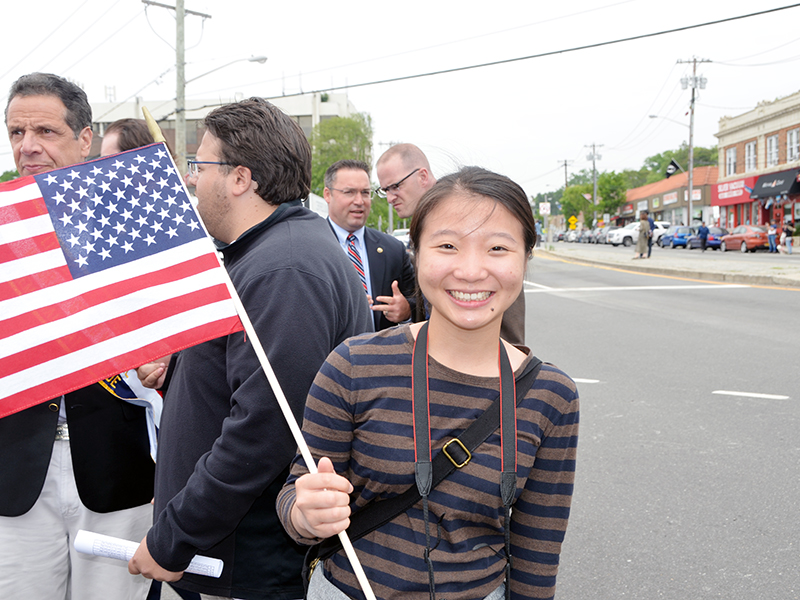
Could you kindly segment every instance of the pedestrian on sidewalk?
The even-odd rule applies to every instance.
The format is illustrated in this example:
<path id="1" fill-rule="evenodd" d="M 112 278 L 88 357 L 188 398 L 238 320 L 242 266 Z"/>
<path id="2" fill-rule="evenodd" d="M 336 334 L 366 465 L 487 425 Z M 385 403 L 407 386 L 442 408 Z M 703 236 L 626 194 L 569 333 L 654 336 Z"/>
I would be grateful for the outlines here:
<path id="1" fill-rule="evenodd" d="M 706 222 L 702 222 L 700 227 L 698 230 L 698 234 L 702 250 L 704 252 L 706 251 L 708 235 L 709 235 L 709 230 L 705 223 Z"/>
<path id="2" fill-rule="evenodd" d="M 776 245 L 776 240 L 777 230 L 776 225 L 774 220 L 771 220 L 768 229 L 767 234 L 768 232 L 769 253 L 775 253 L 778 251 Z"/>
<path id="3" fill-rule="evenodd" d="M 788 216 L 786 222 L 784 223 L 781 235 L 781 247 L 783 248 L 784 252 L 790 255 L 792 254 L 793 237 L 795 230 L 795 228 L 790 216 Z"/>
<path id="4" fill-rule="evenodd" d="M 650 216 L 649 211 L 645 211 L 647 218 L 649 226 L 649 230 L 650 234 L 648 237 L 648 243 L 647 258 L 649 259 L 651 256 L 653 241 L 653 235 L 655 228 L 655 223 L 654 219 Z"/>
<path id="5" fill-rule="evenodd" d="M 644 259 L 649 247 L 649 242 L 651 235 L 650 225 L 647 212 L 643 210 L 640 214 L 640 219 L 639 236 L 637 240 L 636 251 L 636 255 L 632 258 Z"/>

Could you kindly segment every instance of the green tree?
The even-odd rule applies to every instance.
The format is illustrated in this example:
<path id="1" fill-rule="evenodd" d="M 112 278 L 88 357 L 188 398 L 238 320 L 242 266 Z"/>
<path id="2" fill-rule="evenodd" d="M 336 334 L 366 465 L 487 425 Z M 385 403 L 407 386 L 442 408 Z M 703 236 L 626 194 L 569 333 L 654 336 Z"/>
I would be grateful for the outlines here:
<path id="1" fill-rule="evenodd" d="M 583 169 L 579 171 L 572 173 L 569 177 L 568 182 L 568 186 L 573 186 L 578 185 L 589 184 L 593 183 L 593 178 L 592 171 L 588 169 Z"/>
<path id="2" fill-rule="evenodd" d="M 339 160 L 352 159 L 364 161 L 371 167 L 373 130 L 370 116 L 365 113 L 356 113 L 349 117 L 335 117 L 322 121 L 312 129 L 310 140 L 312 148 L 312 174 L 311 191 L 319 196 L 323 196 L 324 182 L 324 173 L 331 165 Z"/>
<path id="3" fill-rule="evenodd" d="M 668 150 L 659 154 L 654 155 L 645 159 L 644 166 L 649 172 L 647 178 L 646 183 L 653 183 L 661 180 L 665 178 L 666 169 L 672 160 L 675 160 L 684 170 L 688 169 L 688 143 L 683 142 L 677 150 Z M 695 147 L 693 153 L 693 161 L 695 167 L 704 166 L 716 166 L 718 162 L 718 151 L 716 146 L 708 148 L 702 147 Z"/>
<path id="4" fill-rule="evenodd" d="M 620 173 L 625 179 L 626 189 L 631 189 L 643 186 L 647 183 L 647 178 L 650 172 L 647 167 L 643 167 L 639 170 L 625 169 Z"/>
<path id="5" fill-rule="evenodd" d="M 10 171 L 6 171 L 0 175 L 0 182 L 4 182 L 12 180 L 18 177 L 19 175 L 17 171 L 15 170 L 8 170 Z"/>
<path id="6" fill-rule="evenodd" d="M 598 213 L 615 213 L 618 207 L 625 203 L 626 199 L 627 183 L 626 177 L 621 173 L 618 174 L 613 171 L 601 173 L 598 177 Z"/>
<path id="7" fill-rule="evenodd" d="M 592 207 L 591 200 L 587 200 L 584 194 L 589 194 L 591 198 L 593 185 L 590 182 L 585 184 L 569 186 L 564 192 L 561 198 L 561 208 L 563 213 L 567 219 L 572 216 L 578 217 L 579 213 L 583 212 L 585 216 L 588 215 Z"/>

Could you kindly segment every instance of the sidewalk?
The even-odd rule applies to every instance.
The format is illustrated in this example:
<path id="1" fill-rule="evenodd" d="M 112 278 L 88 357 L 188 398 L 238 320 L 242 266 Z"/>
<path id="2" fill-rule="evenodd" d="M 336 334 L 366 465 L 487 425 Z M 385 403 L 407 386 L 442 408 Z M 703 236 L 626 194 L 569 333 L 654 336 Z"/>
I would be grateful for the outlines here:
<path id="1" fill-rule="evenodd" d="M 709 250 L 704 254 L 698 249 L 690 250 L 653 247 L 650 259 L 633 259 L 634 253 L 633 248 L 615 247 L 603 245 L 557 242 L 549 244 L 544 242 L 534 250 L 534 256 L 544 255 L 587 264 L 595 264 L 623 268 L 627 270 L 718 282 L 800 288 L 800 248 L 791 255 L 771 254 L 761 251 L 746 254 L 730 251 L 723 253 Z"/>

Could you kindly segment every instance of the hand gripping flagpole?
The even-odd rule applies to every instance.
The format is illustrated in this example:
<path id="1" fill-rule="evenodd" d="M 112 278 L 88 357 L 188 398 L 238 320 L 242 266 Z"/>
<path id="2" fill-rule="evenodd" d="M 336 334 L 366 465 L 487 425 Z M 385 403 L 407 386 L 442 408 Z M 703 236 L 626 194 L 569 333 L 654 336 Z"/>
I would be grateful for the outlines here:
<path id="1" fill-rule="evenodd" d="M 225 274 L 225 280 L 228 290 L 247 335 L 263 369 L 281 410 L 310 473 L 317 473 L 317 466 L 305 441 L 300 428 L 293 414 L 261 343 L 237 292 L 218 254 L 218 260 Z M 368 600 L 377 600 L 346 532 L 342 531 L 338 535 L 347 556 L 353 568 L 355 574 Z M 155 141 L 164 143 L 165 140 L 160 128 L 146 107 L 142 107 L 143 113 L 149 129 Z M 185 181 L 182 181 L 185 190 L 188 196 Z"/>

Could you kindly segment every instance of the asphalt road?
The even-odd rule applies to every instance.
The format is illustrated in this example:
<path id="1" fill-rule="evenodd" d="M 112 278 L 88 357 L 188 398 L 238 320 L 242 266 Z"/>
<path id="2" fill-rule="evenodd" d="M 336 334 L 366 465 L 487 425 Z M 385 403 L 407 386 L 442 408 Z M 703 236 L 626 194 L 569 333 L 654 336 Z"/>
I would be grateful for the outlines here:
<path id="1" fill-rule="evenodd" d="M 557 596 L 561 600 L 655 599 L 800 600 L 800 391 L 798 387 L 798 307 L 800 291 L 714 284 L 567 263 L 538 256 L 531 261 L 526 288 L 528 344 L 541 359 L 554 363 L 578 381 L 582 405 L 578 469 L 572 516 L 562 554 Z"/>

